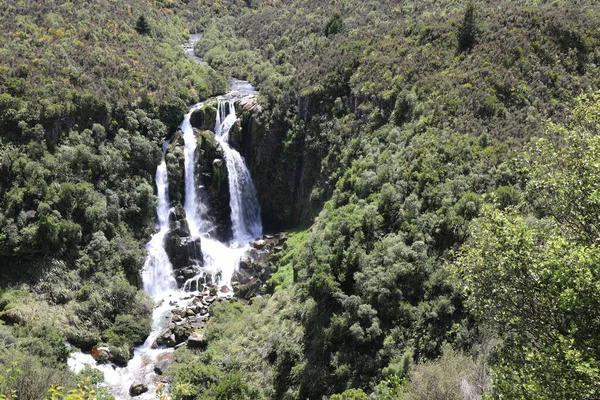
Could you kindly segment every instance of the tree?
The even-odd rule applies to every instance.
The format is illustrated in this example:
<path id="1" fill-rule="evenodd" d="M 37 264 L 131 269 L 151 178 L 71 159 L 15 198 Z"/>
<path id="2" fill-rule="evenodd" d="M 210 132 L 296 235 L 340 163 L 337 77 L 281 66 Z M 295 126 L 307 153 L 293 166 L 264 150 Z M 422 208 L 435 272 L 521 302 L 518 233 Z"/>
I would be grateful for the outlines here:
<path id="1" fill-rule="evenodd" d="M 476 43 L 476 36 L 478 32 L 476 17 L 475 7 L 472 1 L 469 0 L 465 9 L 465 12 L 461 24 L 459 25 L 457 34 L 458 40 L 458 47 L 457 52 L 460 53 L 470 51 Z"/>
<path id="2" fill-rule="evenodd" d="M 335 13 L 327 22 L 325 28 L 325 34 L 327 37 L 331 35 L 337 34 L 343 31 L 345 27 L 343 20 L 340 14 L 339 13 Z"/>
<path id="3" fill-rule="evenodd" d="M 600 248 L 598 244 L 600 220 L 600 187 L 596 181 L 600 164 L 599 113 L 600 95 L 593 95 L 590 100 L 584 97 L 580 106 L 574 111 L 571 123 L 565 126 L 550 125 L 548 137 L 536 140 L 525 158 L 524 167 L 528 173 L 528 183 L 525 198 L 531 201 L 502 211 L 487 207 L 481 218 L 472 225 L 470 239 L 462 249 L 456 263 L 461 280 L 473 311 L 481 320 L 495 327 L 505 341 L 494 364 L 494 390 L 500 397 L 540 399 L 598 398 L 600 377 L 600 320 L 597 315 L 600 304 L 598 285 L 600 278 Z M 536 214 L 518 213 L 533 210 Z"/>
<path id="4" fill-rule="evenodd" d="M 136 24 L 135 28 L 138 33 L 142 35 L 152 36 L 151 33 L 151 27 L 147 19 L 144 15 L 140 15 L 140 16 L 137 21 Z"/>

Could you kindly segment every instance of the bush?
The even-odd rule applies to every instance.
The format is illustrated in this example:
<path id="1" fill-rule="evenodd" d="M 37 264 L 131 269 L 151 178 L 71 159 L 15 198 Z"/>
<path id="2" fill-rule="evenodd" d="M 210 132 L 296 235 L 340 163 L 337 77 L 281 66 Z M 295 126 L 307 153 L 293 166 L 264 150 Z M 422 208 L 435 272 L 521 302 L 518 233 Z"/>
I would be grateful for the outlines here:
<path id="1" fill-rule="evenodd" d="M 140 15 L 135 25 L 135 29 L 139 34 L 143 35 L 152 36 L 151 33 L 151 27 L 147 19 L 144 15 Z"/>
<path id="2" fill-rule="evenodd" d="M 337 34 L 342 32 L 343 31 L 345 27 L 344 22 L 340 14 L 339 13 L 335 13 L 327 22 L 325 26 L 325 34 L 328 38 L 328 36 Z"/>

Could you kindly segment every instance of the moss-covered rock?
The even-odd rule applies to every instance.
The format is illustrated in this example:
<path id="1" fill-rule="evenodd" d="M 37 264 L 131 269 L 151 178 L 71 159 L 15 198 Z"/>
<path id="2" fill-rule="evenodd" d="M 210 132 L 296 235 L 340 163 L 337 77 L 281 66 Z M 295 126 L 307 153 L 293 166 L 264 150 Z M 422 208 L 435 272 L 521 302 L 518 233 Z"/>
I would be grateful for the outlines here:
<path id="1" fill-rule="evenodd" d="M 209 206 L 214 219 L 216 230 L 215 235 L 222 240 L 228 240 L 231 236 L 231 222 L 230 218 L 231 210 L 229 205 L 230 195 L 229 197 L 228 175 L 223 153 L 221 146 L 215 138 L 213 133 L 209 131 L 204 131 L 200 133 L 198 154 L 197 161 L 198 165 L 197 172 L 199 174 L 198 178 L 202 184 L 202 190 L 209 200 Z"/>
<path id="2" fill-rule="evenodd" d="M 214 129 L 217 112 L 217 109 L 213 106 L 209 104 L 194 111 L 190 117 L 190 124 L 195 128 L 202 130 L 212 130 Z"/>
<path id="3" fill-rule="evenodd" d="M 171 143 L 165 157 L 167 168 L 167 173 L 169 185 L 169 197 L 172 202 L 180 203 L 183 201 L 184 193 L 184 155 L 182 147 Z"/>
<path id="4" fill-rule="evenodd" d="M 229 144 L 235 149 L 243 155 L 244 154 L 243 143 L 243 136 L 242 123 L 239 118 L 231 127 L 229 133 Z"/>

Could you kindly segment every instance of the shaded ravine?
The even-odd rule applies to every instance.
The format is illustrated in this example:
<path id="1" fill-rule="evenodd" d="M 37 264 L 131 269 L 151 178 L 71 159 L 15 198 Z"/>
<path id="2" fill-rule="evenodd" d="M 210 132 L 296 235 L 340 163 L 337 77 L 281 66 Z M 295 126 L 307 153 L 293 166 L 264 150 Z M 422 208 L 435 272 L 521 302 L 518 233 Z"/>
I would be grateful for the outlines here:
<path id="1" fill-rule="evenodd" d="M 232 292 L 232 277 L 244 252 L 249 248 L 248 242 L 262 235 L 262 227 L 256 193 L 248 170 L 240 154 L 229 146 L 227 141 L 229 130 L 236 120 L 234 101 L 255 97 L 258 93 L 249 83 L 233 79 L 230 92 L 218 98 L 220 112 L 222 104 L 230 104 L 228 115 L 221 119 L 219 111 L 215 123 L 216 138 L 224 150 L 229 177 L 229 187 L 231 192 L 231 217 L 233 236 L 231 241 L 224 243 L 211 239 L 210 234 L 214 229 L 206 199 L 201 199 L 196 171 L 197 138 L 190 124 L 190 117 L 193 111 L 204 106 L 204 102 L 192 106 L 180 126 L 184 140 L 185 213 L 190 235 L 193 239 L 200 238 L 203 262 L 195 267 L 201 272 L 178 289 L 173 273 L 173 269 L 165 248 L 165 238 L 169 233 L 171 207 L 168 196 L 169 190 L 165 158 L 168 142 L 163 145 L 163 156 L 157 169 L 156 180 L 158 202 L 157 211 L 157 230 L 146 246 L 148 253 L 142 273 L 143 288 L 154 300 L 157 305 L 153 313 L 152 331 L 145 343 L 135 349 L 134 356 L 125 367 L 119 367 L 111 363 L 97 364 L 90 354 L 74 352 L 69 359 L 69 366 L 76 373 L 88 364 L 104 372 L 105 383 L 117 400 L 131 398 L 129 391 L 132 384 L 146 384 L 148 391 L 134 398 L 145 400 L 157 399 L 156 390 L 160 384 L 168 391 L 168 385 L 164 378 L 155 372 L 155 366 L 162 361 L 172 362 L 174 349 L 157 345 L 157 340 L 173 323 L 173 310 L 209 306 L 216 297 L 210 296 L 209 287 L 220 298 L 230 297 Z M 203 311 L 202 322 L 209 316 L 208 311 Z"/>

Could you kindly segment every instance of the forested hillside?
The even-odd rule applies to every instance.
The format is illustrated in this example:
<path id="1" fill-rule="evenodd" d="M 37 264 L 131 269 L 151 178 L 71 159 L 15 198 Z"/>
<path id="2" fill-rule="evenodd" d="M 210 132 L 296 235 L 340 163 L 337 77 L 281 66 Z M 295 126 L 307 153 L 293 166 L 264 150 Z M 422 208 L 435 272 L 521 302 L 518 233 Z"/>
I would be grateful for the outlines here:
<path id="1" fill-rule="evenodd" d="M 101 342 L 109 345 L 116 362 L 127 363 L 134 345 L 143 342 L 150 331 L 151 299 L 140 290 L 140 273 L 145 257 L 144 245 L 155 227 L 154 176 L 161 152 L 160 145 L 180 122 L 189 105 L 226 88 L 226 81 L 211 69 L 200 66 L 183 56 L 181 44 L 188 40 L 188 22 L 177 14 L 184 8 L 182 2 L 92 1 L 6 1 L 0 6 L 0 210 L 0 398 L 14 390 L 20 399 L 42 399 L 52 384 L 74 387 L 76 380 L 65 365 L 69 353 L 64 340 L 86 349 Z"/>
<path id="2" fill-rule="evenodd" d="M 594 399 L 600 395 L 598 201 L 600 73 L 600 10 L 594 1 L 438 1 L 195 1 L 166 0 L 149 2 L 107 1 L 7 1 L 0 11 L 0 226 L 0 397 L 14 393 L 24 399 L 42 399 L 52 384 L 89 389 L 99 378 L 74 377 L 65 364 L 69 352 L 63 341 L 85 349 L 107 343 L 116 362 L 125 363 L 150 331 L 151 300 L 139 289 L 145 244 L 156 226 L 154 176 L 161 154 L 160 144 L 173 133 L 189 105 L 224 90 L 229 76 L 247 79 L 259 89 L 259 106 L 251 116 L 250 141 L 244 152 L 259 196 L 266 231 L 288 231 L 286 250 L 269 261 L 274 274 L 264 282 L 266 294 L 214 306 L 206 334 L 208 345 L 203 351 L 180 347 L 168 372 L 171 399 L 479 399 L 484 397 L 519 399 Z M 192 30 L 205 32 L 194 51 L 209 63 L 207 68 L 184 57 L 181 46 Z M 110 398 L 104 389 L 97 389 L 96 398 Z"/>

